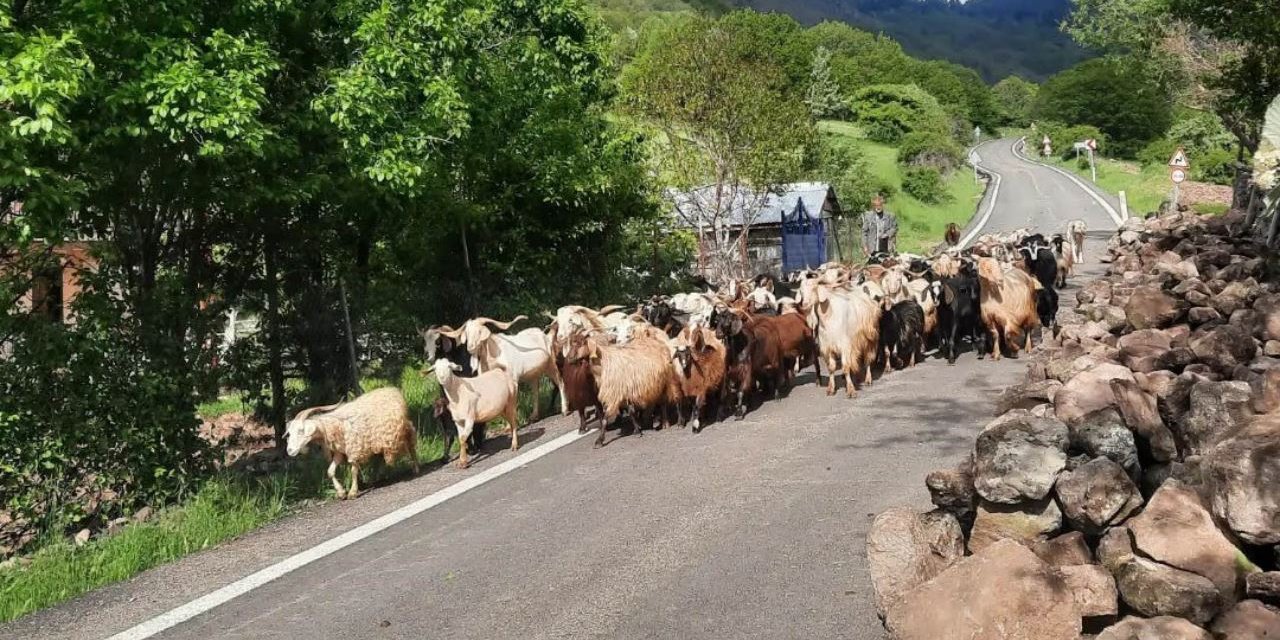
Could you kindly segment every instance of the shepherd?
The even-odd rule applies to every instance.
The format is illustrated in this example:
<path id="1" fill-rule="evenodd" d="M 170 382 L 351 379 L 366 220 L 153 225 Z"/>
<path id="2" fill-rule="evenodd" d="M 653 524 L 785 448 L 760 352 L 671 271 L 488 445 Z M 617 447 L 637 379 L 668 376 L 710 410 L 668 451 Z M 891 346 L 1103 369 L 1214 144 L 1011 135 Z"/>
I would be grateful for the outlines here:
<path id="1" fill-rule="evenodd" d="M 890 254 L 896 252 L 896 238 L 898 231 L 898 225 L 895 217 L 884 210 L 884 199 L 882 195 L 877 195 L 872 201 L 872 210 L 863 215 L 862 226 L 862 238 L 864 251 L 868 257 L 877 253 L 885 253 Z"/>

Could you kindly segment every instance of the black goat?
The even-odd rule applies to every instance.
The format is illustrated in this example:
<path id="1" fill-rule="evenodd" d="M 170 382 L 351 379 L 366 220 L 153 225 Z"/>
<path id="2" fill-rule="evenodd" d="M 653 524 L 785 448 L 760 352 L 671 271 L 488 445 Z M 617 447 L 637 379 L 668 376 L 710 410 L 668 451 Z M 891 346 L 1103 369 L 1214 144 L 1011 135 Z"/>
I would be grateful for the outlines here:
<path id="1" fill-rule="evenodd" d="M 880 341 L 886 369 L 913 367 L 918 360 L 924 360 L 924 313 L 919 303 L 914 300 L 908 300 L 897 303 L 880 316 Z"/>
<path id="2" fill-rule="evenodd" d="M 1041 289 L 1037 291 L 1036 304 L 1037 314 L 1043 327 L 1055 329 L 1059 303 L 1059 299 L 1056 289 L 1058 274 L 1057 259 L 1050 244 L 1039 233 L 1028 237 L 1020 249 L 1028 272 L 1040 283 Z"/>
<path id="3" fill-rule="evenodd" d="M 419 329 L 419 335 L 424 339 L 424 359 L 429 367 L 438 358 L 446 358 L 461 369 L 455 373 L 461 377 L 473 377 L 478 374 L 473 367 L 471 355 L 467 350 L 465 345 L 461 344 L 456 340 L 443 334 L 441 330 L 453 331 L 450 327 L 433 326 L 426 329 Z"/>
<path id="4" fill-rule="evenodd" d="M 986 334 L 981 329 L 980 302 L 980 284 L 970 264 L 966 264 L 959 274 L 942 280 L 942 291 L 938 309 L 938 324 L 937 333 L 939 337 L 940 353 L 947 358 L 949 364 L 954 364 L 958 355 L 958 341 L 965 336 L 970 336 L 982 353 L 980 344 Z"/>

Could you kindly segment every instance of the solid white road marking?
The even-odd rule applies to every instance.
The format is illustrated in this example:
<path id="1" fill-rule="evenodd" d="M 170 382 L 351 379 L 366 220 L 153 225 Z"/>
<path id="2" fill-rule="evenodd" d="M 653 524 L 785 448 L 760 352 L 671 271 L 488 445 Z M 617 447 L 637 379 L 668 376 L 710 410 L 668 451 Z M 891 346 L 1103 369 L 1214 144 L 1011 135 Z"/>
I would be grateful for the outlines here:
<path id="1" fill-rule="evenodd" d="M 981 160 L 979 156 L 978 162 L 974 165 L 992 176 L 991 195 L 988 206 L 982 215 L 977 225 L 965 236 L 961 240 L 957 246 L 962 249 L 970 243 L 978 236 L 989 220 L 994 209 L 999 193 L 1002 176 L 997 172 L 991 169 L 981 167 Z M 973 151 L 975 155 L 977 147 Z"/>
<path id="2" fill-rule="evenodd" d="M 285 575 L 292 571 L 345 548 L 419 514 L 459 495 L 528 464 L 572 443 L 595 430 L 580 435 L 575 429 L 543 445 L 465 479 L 309 549 L 301 552 L 239 580 L 113 636 L 108 640 L 143 640 L 173 627 Z"/>
<path id="3" fill-rule="evenodd" d="M 1116 209 L 1092 188 L 1071 173 L 1054 166 L 1029 158 L 1018 151 L 1018 146 L 1025 143 L 1025 137 L 1015 142 L 1012 148 L 1014 155 L 1023 160 L 1052 170 L 1066 177 L 1082 189 L 1100 205 L 1112 219 L 1118 227 L 1123 225 L 1123 221 Z"/>

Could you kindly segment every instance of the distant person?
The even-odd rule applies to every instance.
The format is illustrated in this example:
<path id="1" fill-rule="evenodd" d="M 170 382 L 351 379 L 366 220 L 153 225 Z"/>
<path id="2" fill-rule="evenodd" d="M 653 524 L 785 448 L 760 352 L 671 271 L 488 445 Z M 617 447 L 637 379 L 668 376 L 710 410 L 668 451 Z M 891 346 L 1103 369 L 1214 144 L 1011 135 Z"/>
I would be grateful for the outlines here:
<path id="1" fill-rule="evenodd" d="M 884 198 L 878 195 L 873 200 L 871 210 L 863 215 L 862 228 L 862 237 L 864 251 L 868 257 L 876 253 L 896 253 L 896 238 L 898 231 L 898 225 L 895 217 L 884 210 Z"/>

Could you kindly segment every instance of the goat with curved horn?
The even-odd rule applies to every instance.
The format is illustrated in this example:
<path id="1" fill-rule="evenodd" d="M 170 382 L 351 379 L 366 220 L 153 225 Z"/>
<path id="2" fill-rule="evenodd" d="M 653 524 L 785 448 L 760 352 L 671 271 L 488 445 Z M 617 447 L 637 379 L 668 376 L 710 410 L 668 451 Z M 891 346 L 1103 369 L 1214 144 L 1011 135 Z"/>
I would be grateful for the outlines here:
<path id="1" fill-rule="evenodd" d="M 437 330 L 440 334 L 456 341 L 461 341 L 463 334 L 463 330 L 465 326 L 461 328 L 455 329 L 447 325 L 440 325 Z"/>
<path id="2" fill-rule="evenodd" d="M 474 319 L 474 322 L 481 324 L 489 324 L 501 331 L 505 331 L 518 322 L 528 319 L 525 315 L 520 315 L 507 322 L 500 322 L 487 317 L 478 317 Z"/>
<path id="3" fill-rule="evenodd" d="M 295 421 L 301 421 L 305 420 L 315 413 L 320 412 L 326 413 L 335 410 L 343 405 L 345 403 L 341 401 L 337 403 L 329 405 L 306 408 L 299 412 L 294 418 Z"/>

